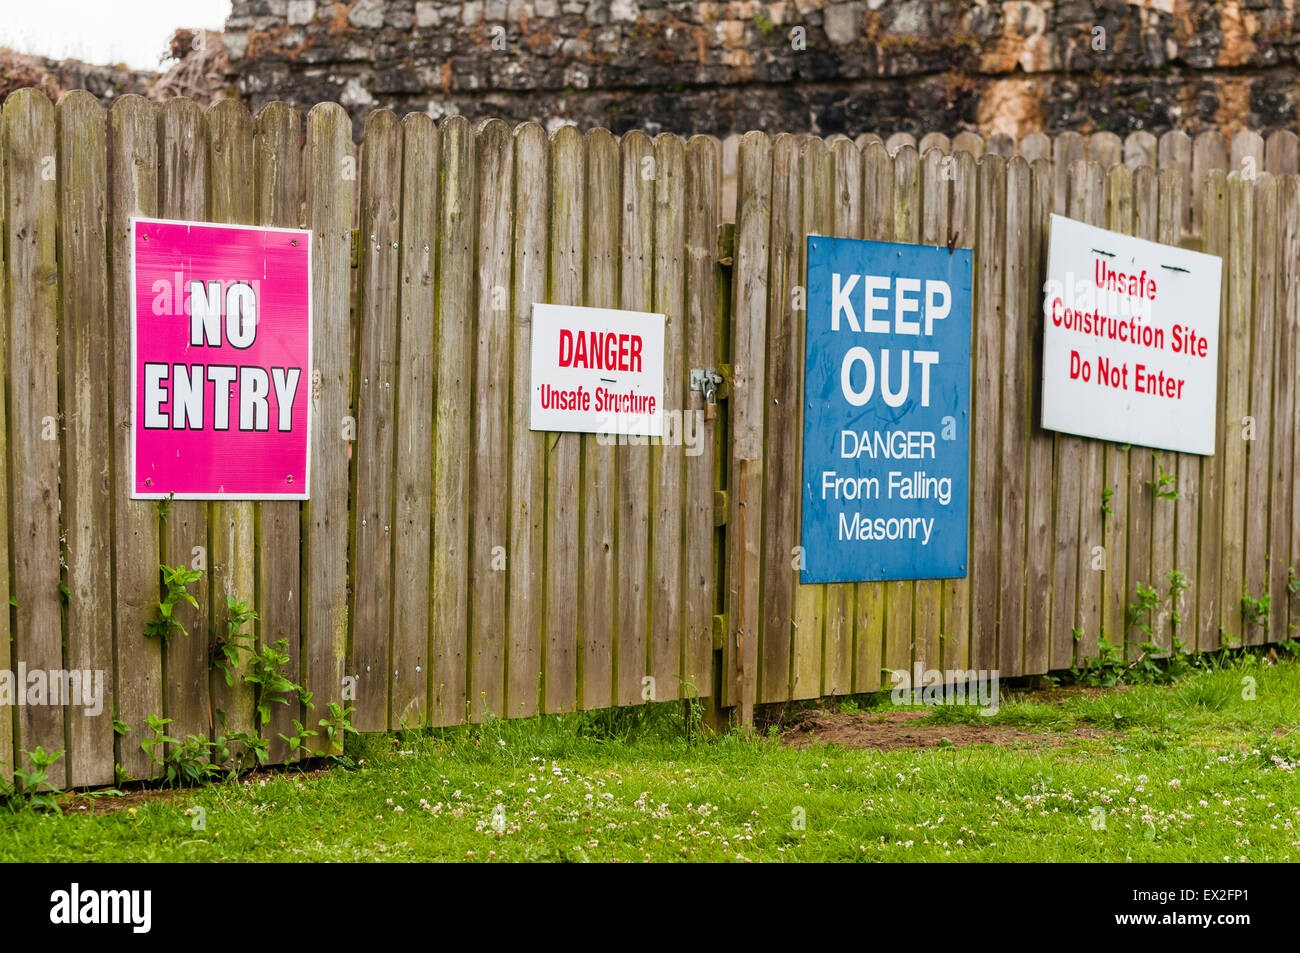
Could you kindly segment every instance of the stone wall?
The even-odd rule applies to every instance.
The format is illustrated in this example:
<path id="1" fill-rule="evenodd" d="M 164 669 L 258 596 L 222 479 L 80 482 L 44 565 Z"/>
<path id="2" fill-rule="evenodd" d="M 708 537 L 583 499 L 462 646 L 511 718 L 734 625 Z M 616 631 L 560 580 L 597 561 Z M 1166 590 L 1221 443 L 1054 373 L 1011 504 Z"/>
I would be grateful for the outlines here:
<path id="1" fill-rule="evenodd" d="M 1115 132 L 1252 128 L 1263 132 L 1296 126 L 1298 0 L 1103 0 L 1041 0 L 959 3 L 948 0 L 748 0 L 690 3 L 662 0 L 235 0 L 225 33 L 230 79 L 254 109 L 275 98 L 306 106 L 325 100 L 342 102 L 359 124 L 371 108 L 560 123 L 722 134 L 754 128 L 821 133 L 976 131 L 980 134 L 1110 130 Z"/>
<path id="2" fill-rule="evenodd" d="M 15 89 L 27 87 L 41 88 L 53 99 L 70 89 L 85 89 L 92 93 L 106 106 L 119 96 L 131 93 L 146 94 L 157 77 L 156 73 L 130 70 L 119 66 L 97 66 L 70 59 L 59 60 L 16 53 L 8 50 L 0 50 L 0 102 Z"/>

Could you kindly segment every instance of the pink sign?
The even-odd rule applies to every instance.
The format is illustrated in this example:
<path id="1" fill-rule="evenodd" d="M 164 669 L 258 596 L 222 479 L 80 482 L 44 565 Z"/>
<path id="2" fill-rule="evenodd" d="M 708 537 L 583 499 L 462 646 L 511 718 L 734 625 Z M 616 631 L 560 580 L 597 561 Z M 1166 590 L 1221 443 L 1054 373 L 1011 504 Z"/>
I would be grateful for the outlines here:
<path id="1" fill-rule="evenodd" d="M 309 436 L 311 417 L 311 318 L 310 231 L 137 219 L 132 222 L 134 293 L 133 356 L 133 498 L 226 499 L 307 499 L 309 495 Z"/>

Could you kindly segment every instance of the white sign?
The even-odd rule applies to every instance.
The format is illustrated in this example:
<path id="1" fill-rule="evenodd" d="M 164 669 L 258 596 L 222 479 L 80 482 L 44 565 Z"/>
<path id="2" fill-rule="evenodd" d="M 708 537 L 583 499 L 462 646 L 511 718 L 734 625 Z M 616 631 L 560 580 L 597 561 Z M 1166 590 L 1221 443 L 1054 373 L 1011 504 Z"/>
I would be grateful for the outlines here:
<path id="1" fill-rule="evenodd" d="M 1052 215 L 1047 277 L 1044 290 L 1043 397 L 1042 426 L 1047 429 L 1117 442 L 1208 455 L 1214 452 L 1217 410 L 1217 358 L 1222 258 L 1139 239 Z"/>
<path id="2" fill-rule="evenodd" d="M 532 317 L 530 430 L 663 436 L 664 346 L 665 315 L 609 309 L 565 306 L 534 303 Z"/>

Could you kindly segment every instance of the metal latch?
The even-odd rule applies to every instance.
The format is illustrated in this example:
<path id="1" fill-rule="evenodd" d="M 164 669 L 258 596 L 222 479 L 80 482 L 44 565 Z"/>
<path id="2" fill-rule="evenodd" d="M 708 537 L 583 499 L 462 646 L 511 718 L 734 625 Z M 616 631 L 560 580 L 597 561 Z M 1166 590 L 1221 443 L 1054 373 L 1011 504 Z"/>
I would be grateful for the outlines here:
<path id="1" fill-rule="evenodd" d="M 726 377 L 722 371 L 714 367 L 691 369 L 689 373 L 689 386 L 691 391 L 703 393 L 705 401 L 704 411 L 706 420 L 712 420 L 715 415 L 720 389 Z"/>
<path id="2" fill-rule="evenodd" d="M 716 405 L 718 390 L 724 379 L 721 373 L 714 367 L 707 368 L 692 368 L 689 373 L 689 389 L 694 392 L 702 392 L 707 403 Z"/>

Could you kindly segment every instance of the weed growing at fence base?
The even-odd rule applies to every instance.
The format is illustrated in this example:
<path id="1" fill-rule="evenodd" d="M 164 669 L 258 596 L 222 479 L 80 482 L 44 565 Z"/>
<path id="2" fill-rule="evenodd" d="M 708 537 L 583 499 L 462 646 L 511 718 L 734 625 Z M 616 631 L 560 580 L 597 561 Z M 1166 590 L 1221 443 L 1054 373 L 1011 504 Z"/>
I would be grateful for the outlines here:
<path id="1" fill-rule="evenodd" d="M 1262 663 L 1249 656 L 1217 670 L 1193 673 L 1175 683 L 1099 690 L 1082 687 L 1007 699 L 989 723 L 1024 733 L 1016 744 L 858 750 L 818 745 L 788 748 L 777 738 L 734 735 L 710 743 L 686 744 L 678 704 L 363 738 L 348 744 L 357 769 L 281 773 L 198 789 L 63 803 L 64 815 L 30 810 L 0 815 L 0 860 L 620 860 L 689 860 L 1278 861 L 1300 859 L 1300 804 L 1295 796 L 1300 757 L 1300 662 Z M 927 711 L 921 723 L 941 726 L 976 719 L 967 709 Z M 897 712 L 885 697 L 879 712 Z"/>

